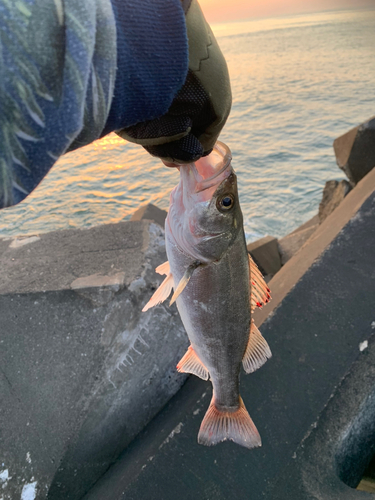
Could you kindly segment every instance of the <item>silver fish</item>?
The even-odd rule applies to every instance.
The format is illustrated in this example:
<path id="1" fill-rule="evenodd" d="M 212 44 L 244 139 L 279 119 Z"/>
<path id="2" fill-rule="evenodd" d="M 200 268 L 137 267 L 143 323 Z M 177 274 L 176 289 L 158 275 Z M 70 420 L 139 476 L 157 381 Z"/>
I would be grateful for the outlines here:
<path id="1" fill-rule="evenodd" d="M 256 306 L 260 307 L 270 300 L 270 292 L 260 272 L 248 254 L 243 227 L 243 220 L 238 196 L 236 175 L 231 165 L 231 153 L 223 143 L 218 142 L 210 155 L 192 164 L 180 166 L 180 181 L 171 194 L 169 212 L 165 224 L 166 246 L 168 261 L 157 268 L 157 272 L 167 276 L 143 310 L 145 311 L 167 299 L 174 287 L 174 292 L 171 303 L 176 302 L 183 323 L 191 343 L 187 352 L 177 366 L 178 371 L 194 374 L 205 380 L 212 380 L 213 394 L 211 403 L 202 422 L 198 436 L 198 443 L 210 446 L 226 440 L 231 440 L 248 448 L 261 446 L 261 439 L 256 427 L 246 409 L 239 392 L 239 381 L 241 362 L 247 374 L 255 371 L 271 357 L 269 346 L 251 319 L 251 312 Z"/>

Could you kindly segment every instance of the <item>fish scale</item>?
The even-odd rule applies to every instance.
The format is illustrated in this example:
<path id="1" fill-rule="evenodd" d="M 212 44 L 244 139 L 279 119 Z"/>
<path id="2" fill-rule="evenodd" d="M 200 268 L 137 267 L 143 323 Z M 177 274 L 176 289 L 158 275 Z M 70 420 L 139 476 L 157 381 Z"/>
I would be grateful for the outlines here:
<path id="1" fill-rule="evenodd" d="M 230 248 L 225 256 L 217 263 L 208 264 L 195 272 L 184 291 L 177 299 L 177 306 L 192 345 L 199 358 L 209 371 L 215 394 L 221 405 L 231 407 L 238 401 L 239 391 L 238 386 L 239 370 L 247 344 L 250 328 L 250 309 L 248 305 L 250 298 L 250 288 L 247 253 L 242 251 L 243 243 L 240 233 L 239 238 Z M 182 277 L 182 273 L 177 271 L 186 268 L 189 262 L 189 258 L 180 252 L 177 246 L 172 242 L 173 235 L 167 230 L 166 235 L 166 245 L 171 269 L 175 270 L 177 283 Z M 225 384 L 220 383 L 221 378 L 225 380 Z M 231 386 L 229 391 L 226 386 Z M 235 392 L 231 388 L 235 387 Z"/>

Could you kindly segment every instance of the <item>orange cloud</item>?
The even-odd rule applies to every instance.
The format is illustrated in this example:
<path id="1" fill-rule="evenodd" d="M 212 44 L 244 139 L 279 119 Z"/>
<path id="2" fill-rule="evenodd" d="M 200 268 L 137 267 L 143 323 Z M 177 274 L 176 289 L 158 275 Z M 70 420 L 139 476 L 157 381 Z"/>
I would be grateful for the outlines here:
<path id="1" fill-rule="evenodd" d="M 321 11 L 335 9 L 357 8 L 374 6 L 374 0 L 271 0 L 198 0 L 206 17 L 210 23 L 250 19 L 260 17 L 272 17 L 282 15 Z"/>

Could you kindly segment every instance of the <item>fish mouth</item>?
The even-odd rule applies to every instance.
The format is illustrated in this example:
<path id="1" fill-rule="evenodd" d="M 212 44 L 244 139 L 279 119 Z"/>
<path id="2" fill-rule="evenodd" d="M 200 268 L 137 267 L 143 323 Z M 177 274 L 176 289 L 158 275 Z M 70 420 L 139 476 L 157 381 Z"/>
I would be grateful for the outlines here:
<path id="1" fill-rule="evenodd" d="M 216 192 L 222 184 L 224 188 L 235 174 L 231 164 L 232 157 L 229 148 L 221 142 L 217 142 L 211 154 L 193 163 L 178 166 L 180 174 L 180 183 L 171 191 L 170 204 L 167 221 L 167 228 L 175 243 L 182 253 L 202 262 L 208 262 L 216 260 L 226 240 L 231 240 L 231 233 L 226 226 L 219 223 L 211 224 L 208 218 L 210 214 L 216 215 L 217 210 L 210 208 Z M 222 220 L 222 213 L 215 218 Z M 207 250 L 207 246 L 216 247 L 212 249 Z M 214 250 L 217 246 L 218 251 Z"/>
<path id="2" fill-rule="evenodd" d="M 191 171 L 193 173 L 196 183 L 194 191 L 195 193 L 199 193 L 208 189 L 216 186 L 231 174 L 232 170 L 231 163 L 232 157 L 230 149 L 223 143 L 218 140 L 209 156 L 203 157 L 195 163 L 190 165 Z"/>

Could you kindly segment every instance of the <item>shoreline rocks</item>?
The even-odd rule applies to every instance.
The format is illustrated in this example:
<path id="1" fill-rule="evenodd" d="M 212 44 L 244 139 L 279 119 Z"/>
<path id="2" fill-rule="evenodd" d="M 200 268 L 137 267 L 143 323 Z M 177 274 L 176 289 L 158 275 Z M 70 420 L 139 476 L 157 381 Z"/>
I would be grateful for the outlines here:
<path id="1" fill-rule="evenodd" d="M 362 178 L 370 172 L 375 165 L 375 117 L 373 117 L 334 140 L 333 146 L 336 157 L 337 164 L 344 172 L 353 186 L 357 184 Z"/>
<path id="2" fill-rule="evenodd" d="M 271 236 L 267 236 L 247 245 L 248 251 L 264 276 L 268 277 L 272 276 L 278 272 L 282 265 L 279 252 L 277 239 Z"/>
<path id="3" fill-rule="evenodd" d="M 271 236 L 267 236 L 248 245 L 248 250 L 268 281 L 284 265 L 306 244 L 319 226 L 341 203 L 354 186 L 375 167 L 375 116 L 369 120 L 352 129 L 335 140 L 333 144 L 337 164 L 345 173 L 349 180 L 333 180 L 327 181 L 324 187 L 317 215 L 306 222 L 289 234 L 277 240 Z M 277 245 L 279 255 L 271 251 L 269 246 L 271 241 L 273 246 Z"/>
<path id="4" fill-rule="evenodd" d="M 331 181 L 327 181 L 323 190 L 322 200 L 319 206 L 319 218 L 320 224 L 335 210 L 352 188 L 349 182 L 345 180 L 337 181 L 333 180 Z"/>

